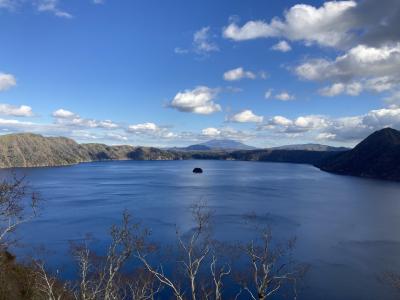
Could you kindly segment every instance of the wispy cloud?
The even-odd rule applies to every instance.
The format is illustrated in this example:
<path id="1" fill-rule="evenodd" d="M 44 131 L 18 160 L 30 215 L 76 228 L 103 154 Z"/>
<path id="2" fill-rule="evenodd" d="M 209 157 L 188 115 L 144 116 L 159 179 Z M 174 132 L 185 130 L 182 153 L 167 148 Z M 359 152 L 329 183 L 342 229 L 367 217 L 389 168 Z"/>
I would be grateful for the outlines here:
<path id="1" fill-rule="evenodd" d="M 40 12 L 49 12 L 53 14 L 58 17 L 65 18 L 69 19 L 73 17 L 72 14 L 60 9 L 59 6 L 58 0 L 39 0 L 37 3 L 37 10 Z"/>
<path id="2" fill-rule="evenodd" d="M 210 33 L 210 27 L 204 27 L 194 33 L 193 40 L 194 48 L 196 52 L 202 54 L 210 52 L 219 51 L 219 47 L 216 43 L 212 41 L 212 37 Z"/>
<path id="3" fill-rule="evenodd" d="M 292 49 L 289 43 L 285 41 L 280 41 L 271 48 L 273 50 L 283 52 L 288 52 L 292 50 Z"/>
<path id="4" fill-rule="evenodd" d="M 207 56 L 212 52 L 216 52 L 220 51 L 219 47 L 215 41 L 214 42 L 214 37 L 211 33 L 211 28 L 208 26 L 200 29 L 193 34 L 192 46 L 187 48 L 182 47 L 178 47 L 174 48 L 174 52 L 179 55 L 187 54 L 191 52 L 201 56 Z"/>
<path id="5" fill-rule="evenodd" d="M 287 101 L 294 100 L 295 98 L 295 96 L 285 91 L 282 92 L 276 95 L 275 96 L 276 99 L 282 101 Z"/>
<path id="6" fill-rule="evenodd" d="M 110 120 L 102 120 L 88 119 L 80 117 L 79 115 L 68 110 L 63 109 L 59 109 L 54 111 L 52 115 L 55 119 L 55 123 L 61 125 L 74 127 L 85 128 L 93 128 L 112 129 L 116 129 L 120 126 L 114 122 Z"/>
<path id="7" fill-rule="evenodd" d="M 18 4 L 18 1 L 14 0 L 0 0 L 0 9 L 3 8 L 3 9 L 14 10 Z"/>
<path id="8" fill-rule="evenodd" d="M 30 106 L 24 105 L 19 106 L 15 106 L 8 104 L 0 104 L 0 115 L 14 116 L 17 117 L 29 117 L 33 116 L 32 108 Z"/>
<path id="9" fill-rule="evenodd" d="M 0 71 L 0 92 L 3 91 L 10 89 L 12 87 L 16 86 L 17 83 L 15 77 L 11 74 L 1 73 Z"/>

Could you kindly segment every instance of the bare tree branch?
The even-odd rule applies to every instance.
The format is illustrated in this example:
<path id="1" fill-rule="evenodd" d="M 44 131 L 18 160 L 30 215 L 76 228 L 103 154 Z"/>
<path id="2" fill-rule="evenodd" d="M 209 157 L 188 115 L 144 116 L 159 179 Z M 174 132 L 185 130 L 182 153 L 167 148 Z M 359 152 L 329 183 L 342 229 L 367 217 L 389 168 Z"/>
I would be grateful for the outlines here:
<path id="1" fill-rule="evenodd" d="M 10 234 L 20 225 L 29 221 L 37 215 L 38 202 L 38 198 L 37 194 L 28 190 L 24 177 L 19 178 L 13 173 L 10 179 L 4 179 L 0 184 L 0 249 L 7 249 L 14 241 L 10 238 Z"/>

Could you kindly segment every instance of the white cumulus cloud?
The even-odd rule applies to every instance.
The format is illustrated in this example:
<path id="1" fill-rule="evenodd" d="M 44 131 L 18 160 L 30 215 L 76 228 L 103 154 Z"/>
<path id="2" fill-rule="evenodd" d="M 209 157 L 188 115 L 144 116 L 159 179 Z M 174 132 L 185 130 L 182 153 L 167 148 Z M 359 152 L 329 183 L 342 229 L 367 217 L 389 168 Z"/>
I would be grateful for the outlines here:
<path id="1" fill-rule="evenodd" d="M 242 41 L 260 38 L 281 37 L 294 41 L 303 41 L 307 44 L 316 43 L 326 46 L 336 46 L 344 42 L 350 38 L 349 30 L 352 24 L 351 20 L 346 17 L 346 13 L 357 6 L 356 1 L 330 1 L 325 3 L 320 7 L 316 7 L 306 4 L 298 4 L 293 6 L 285 12 L 283 19 L 276 17 L 269 22 L 258 20 L 253 20 L 246 23 L 242 26 L 232 23 L 223 29 L 223 37 L 237 41 Z"/>
<path id="2" fill-rule="evenodd" d="M 285 126 L 289 126 L 293 124 L 293 121 L 285 117 L 281 116 L 275 116 L 269 120 L 268 124 L 271 125 Z"/>
<path id="3" fill-rule="evenodd" d="M 191 90 L 186 90 L 182 92 L 177 93 L 174 98 L 170 103 L 169 106 L 178 110 L 182 112 L 189 112 L 199 114 L 210 114 L 221 111 L 221 106 L 215 103 L 214 101 L 219 91 L 205 86 L 199 86 Z"/>
<path id="4" fill-rule="evenodd" d="M 216 137 L 220 135 L 221 133 L 221 131 L 219 129 L 210 127 L 211 128 L 206 128 L 202 130 L 202 135 L 209 137 Z"/>
<path id="5" fill-rule="evenodd" d="M 351 49 L 343 55 L 339 56 L 334 60 L 318 59 L 310 60 L 300 65 L 296 68 L 296 72 L 302 79 L 319 81 L 324 80 L 336 80 L 341 82 L 350 80 L 359 77 L 365 78 L 368 77 L 394 76 L 398 77 L 400 73 L 400 43 L 390 46 L 387 45 L 379 47 L 369 47 L 365 45 L 359 45 Z"/>
<path id="6" fill-rule="evenodd" d="M 130 125 L 128 128 L 129 131 L 138 133 L 149 132 L 155 132 L 161 129 L 154 123 L 148 122 L 147 123 L 143 123 L 134 125 Z"/>
<path id="7" fill-rule="evenodd" d="M 55 111 L 54 111 L 52 115 L 53 117 L 60 118 L 66 118 L 64 119 L 72 118 L 76 116 L 76 114 L 70 111 L 63 109 L 59 109 Z"/>
<path id="8" fill-rule="evenodd" d="M 359 45 L 350 49 L 343 54 L 332 60 L 324 59 L 311 59 L 301 64 L 295 68 L 295 71 L 300 78 L 311 81 L 320 81 L 331 82 L 331 85 L 320 89 L 320 94 L 326 96 L 336 96 L 344 93 L 353 96 L 357 96 L 363 91 L 383 92 L 392 90 L 399 86 L 400 82 L 400 43 L 389 45 L 384 45 L 377 47 L 372 47 L 364 45 Z"/>
<path id="9" fill-rule="evenodd" d="M 263 121 L 263 116 L 259 116 L 253 113 L 252 110 L 244 110 L 228 118 L 230 122 L 247 123 L 259 123 Z"/>

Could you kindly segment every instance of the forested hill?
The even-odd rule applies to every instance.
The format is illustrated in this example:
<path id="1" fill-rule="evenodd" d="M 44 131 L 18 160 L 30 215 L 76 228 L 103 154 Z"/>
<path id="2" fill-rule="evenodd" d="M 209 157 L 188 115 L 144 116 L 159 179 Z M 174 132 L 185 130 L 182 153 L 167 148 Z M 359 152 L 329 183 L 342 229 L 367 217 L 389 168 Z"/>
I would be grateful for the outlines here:
<path id="1" fill-rule="evenodd" d="M 173 159 L 176 157 L 170 152 L 154 148 L 144 147 L 134 147 L 126 145 L 120 146 L 109 146 L 102 144 L 79 144 L 71 139 L 63 137 L 45 137 L 40 135 L 28 133 L 14 134 L 0 136 L 0 168 L 24 167 L 58 166 L 76 164 L 81 162 L 85 162 L 103 160 L 117 160 L 138 159 L 143 160 L 147 159 L 156 160 L 164 160 Z"/>
<path id="2" fill-rule="evenodd" d="M 323 170 L 339 174 L 382 179 L 400 181 L 400 131 L 390 128 L 386 128 L 375 132 L 362 141 L 354 148 L 335 157 L 331 157 L 318 165 Z"/>

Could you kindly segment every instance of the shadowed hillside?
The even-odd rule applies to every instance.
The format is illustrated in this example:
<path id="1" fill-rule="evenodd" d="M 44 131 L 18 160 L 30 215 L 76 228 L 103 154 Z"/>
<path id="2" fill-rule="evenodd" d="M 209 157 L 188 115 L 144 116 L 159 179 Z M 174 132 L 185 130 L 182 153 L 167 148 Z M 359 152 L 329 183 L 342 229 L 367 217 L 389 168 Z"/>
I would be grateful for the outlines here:
<path id="1" fill-rule="evenodd" d="M 360 143 L 353 149 L 323 162 L 323 163 L 318 166 L 323 170 L 340 174 L 383 179 L 400 181 L 400 131 L 389 128 L 386 128 L 375 132 Z"/>

